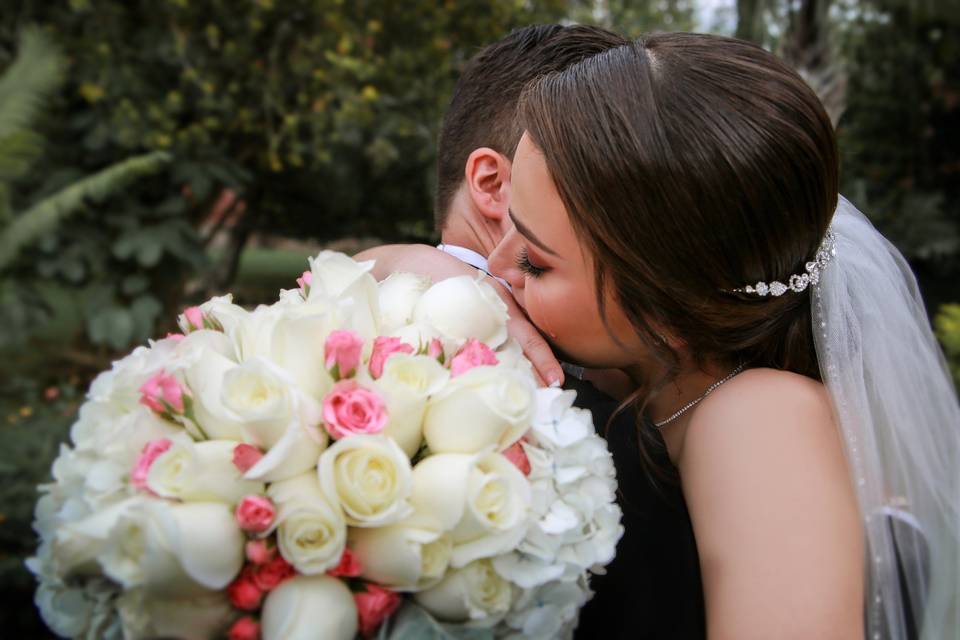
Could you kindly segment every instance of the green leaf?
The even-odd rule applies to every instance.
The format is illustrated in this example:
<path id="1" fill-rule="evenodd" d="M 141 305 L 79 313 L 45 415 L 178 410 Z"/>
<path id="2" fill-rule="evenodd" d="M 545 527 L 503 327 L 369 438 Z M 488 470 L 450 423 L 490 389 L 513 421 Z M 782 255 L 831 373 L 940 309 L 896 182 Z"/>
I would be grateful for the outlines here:
<path id="1" fill-rule="evenodd" d="M 88 333 L 92 341 L 96 344 L 104 344 L 116 350 L 125 349 L 131 342 L 135 329 L 135 320 L 130 311 L 117 307 L 110 307 L 93 316 L 88 323 Z"/>
<path id="2" fill-rule="evenodd" d="M 139 273 L 135 273 L 125 277 L 121 284 L 121 290 L 124 295 L 131 296 L 143 292 L 149 285 L 149 279 L 144 275 Z"/>
<path id="3" fill-rule="evenodd" d="M 144 175 L 155 173 L 172 160 L 172 156 L 165 152 L 154 152 L 122 161 L 79 181 L 44 199 L 16 218 L 0 235 L 0 271 L 7 267 L 25 246 L 56 226 L 64 219 L 79 209 L 87 199 L 100 200 L 121 189 L 134 180 Z"/>
<path id="4" fill-rule="evenodd" d="M 163 309 L 161 303 L 151 295 L 147 294 L 139 297 L 134 301 L 130 308 L 130 312 L 134 321 L 134 336 L 140 341 L 145 340 L 153 334 L 154 326 L 157 318 Z"/>
<path id="5" fill-rule="evenodd" d="M 62 79 L 64 65 L 62 57 L 58 49 L 43 32 L 35 28 L 28 28 L 21 34 L 17 58 L 0 78 L 0 141 L 29 127 L 41 107 L 41 103 L 59 86 Z M 0 147 L 0 153 L 6 152 Z"/>

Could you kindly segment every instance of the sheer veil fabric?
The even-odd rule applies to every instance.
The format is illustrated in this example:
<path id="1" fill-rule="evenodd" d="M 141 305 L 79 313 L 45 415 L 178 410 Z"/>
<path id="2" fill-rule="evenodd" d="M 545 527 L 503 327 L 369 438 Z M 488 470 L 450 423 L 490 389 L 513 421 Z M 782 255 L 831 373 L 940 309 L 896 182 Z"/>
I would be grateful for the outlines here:
<path id="1" fill-rule="evenodd" d="M 960 407 L 943 355 L 931 330 L 916 281 L 905 259 L 848 200 L 841 196 L 831 226 L 836 238 L 836 253 L 812 291 L 814 335 L 823 380 L 832 398 L 867 533 L 865 622 L 868 639 L 937 638 L 957 637 L 960 632 Z"/>

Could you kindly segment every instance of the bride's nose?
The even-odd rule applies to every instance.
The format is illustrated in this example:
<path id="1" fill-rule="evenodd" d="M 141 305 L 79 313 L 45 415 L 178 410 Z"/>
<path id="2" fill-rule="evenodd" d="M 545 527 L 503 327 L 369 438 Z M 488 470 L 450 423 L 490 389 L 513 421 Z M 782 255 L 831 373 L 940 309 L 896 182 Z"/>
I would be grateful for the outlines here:
<path id="1" fill-rule="evenodd" d="M 511 285 L 514 295 L 519 302 L 523 299 L 516 294 L 522 292 L 524 284 L 524 275 L 516 264 L 516 256 L 520 250 L 521 240 L 519 234 L 515 228 L 511 228 L 490 254 L 488 268 L 492 274 L 505 280 Z"/>

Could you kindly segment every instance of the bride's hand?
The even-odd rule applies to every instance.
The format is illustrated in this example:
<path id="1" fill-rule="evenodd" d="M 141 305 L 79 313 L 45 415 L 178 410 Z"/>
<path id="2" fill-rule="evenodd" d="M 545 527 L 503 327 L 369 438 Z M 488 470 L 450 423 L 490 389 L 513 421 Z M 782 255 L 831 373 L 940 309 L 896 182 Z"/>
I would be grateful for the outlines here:
<path id="1" fill-rule="evenodd" d="M 385 245 L 366 250 L 353 257 L 357 260 L 376 260 L 372 275 L 378 280 L 386 278 L 390 273 L 401 271 L 418 273 L 430 277 L 434 282 L 455 276 L 476 274 L 477 269 L 433 247 L 426 245 Z M 509 315 L 507 326 L 509 335 L 519 343 L 525 355 L 531 362 L 541 385 L 562 384 L 564 379 L 563 372 L 558 361 L 544 338 L 530 321 L 506 288 L 492 277 L 488 277 L 487 281 L 498 293 L 507 306 Z"/>

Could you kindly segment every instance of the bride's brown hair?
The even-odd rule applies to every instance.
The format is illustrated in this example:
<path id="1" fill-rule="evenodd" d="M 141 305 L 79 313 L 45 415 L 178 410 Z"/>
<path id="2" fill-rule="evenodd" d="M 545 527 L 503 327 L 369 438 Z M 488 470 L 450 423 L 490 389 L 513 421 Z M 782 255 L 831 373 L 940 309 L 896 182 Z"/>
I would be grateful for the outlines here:
<path id="1" fill-rule="evenodd" d="M 612 290 L 636 330 L 668 372 L 661 380 L 648 380 L 637 396 L 642 402 L 679 372 L 680 356 L 658 335 L 656 327 L 666 328 L 696 360 L 788 370 L 819 380 L 820 374 L 813 343 L 809 291 L 764 298 L 729 291 L 759 281 L 787 280 L 815 256 L 838 201 L 838 155 L 834 129 L 817 96 L 794 70 L 761 47 L 737 39 L 693 33 L 659 33 L 597 55 L 565 70 L 543 77 L 526 88 L 519 107 L 521 123 L 541 151 L 579 239 L 590 249 L 596 269 L 597 291 Z"/>

